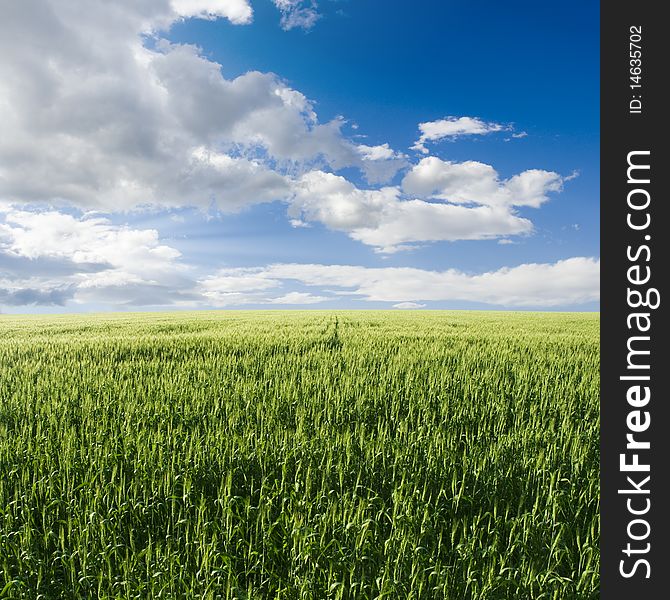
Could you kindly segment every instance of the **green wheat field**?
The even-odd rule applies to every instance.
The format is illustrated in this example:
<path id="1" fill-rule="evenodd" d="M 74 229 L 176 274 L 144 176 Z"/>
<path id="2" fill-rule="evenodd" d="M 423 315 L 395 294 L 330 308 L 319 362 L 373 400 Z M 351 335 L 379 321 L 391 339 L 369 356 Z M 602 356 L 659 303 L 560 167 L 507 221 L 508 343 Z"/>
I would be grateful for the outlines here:
<path id="1" fill-rule="evenodd" d="M 324 311 L 231 311 L 219 312 L 0 317 L 0 598 L 51 599 L 470 599 L 558 600 L 599 598 L 599 314 L 562 313 Z"/>

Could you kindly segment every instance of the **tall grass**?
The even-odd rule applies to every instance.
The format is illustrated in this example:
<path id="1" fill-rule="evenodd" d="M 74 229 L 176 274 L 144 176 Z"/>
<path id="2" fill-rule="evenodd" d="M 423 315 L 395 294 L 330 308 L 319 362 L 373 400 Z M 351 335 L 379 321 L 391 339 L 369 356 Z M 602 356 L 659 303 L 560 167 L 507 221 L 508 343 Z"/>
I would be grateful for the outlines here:
<path id="1" fill-rule="evenodd" d="M 598 598 L 599 520 L 598 316 L 586 314 L 497 313 L 283 312 L 241 312 L 0 318 L 0 598 L 35 599 L 105 598 L 284 599 L 583 599 Z"/>

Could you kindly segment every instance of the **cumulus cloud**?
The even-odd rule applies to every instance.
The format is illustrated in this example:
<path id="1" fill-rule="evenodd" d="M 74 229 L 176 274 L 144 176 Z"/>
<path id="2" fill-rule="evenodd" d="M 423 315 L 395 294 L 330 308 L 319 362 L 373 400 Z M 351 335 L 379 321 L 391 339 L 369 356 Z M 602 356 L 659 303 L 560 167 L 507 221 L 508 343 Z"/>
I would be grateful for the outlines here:
<path id="1" fill-rule="evenodd" d="M 280 23 L 282 28 L 287 31 L 295 28 L 299 28 L 308 31 L 314 26 L 321 16 L 318 10 L 317 2 L 314 0 L 273 0 L 274 4 L 281 13 L 281 18 Z"/>
<path id="2" fill-rule="evenodd" d="M 391 151 L 373 155 L 342 135 L 343 118 L 320 123 L 309 99 L 272 73 L 249 72 L 233 79 L 224 78 L 220 65 L 207 58 L 194 46 L 170 43 L 159 37 L 172 23 L 183 18 L 226 18 L 237 25 L 251 21 L 251 8 L 245 0 L 155 0 L 106 2 L 102 0 L 37 0 L 31 3 L 11 2 L 0 21 L 0 114 L 0 198 L 13 202 L 43 202 L 114 211 L 146 205 L 165 206 L 209 206 L 213 201 L 221 210 L 235 210 L 248 204 L 284 199 L 288 192 L 286 174 L 305 171 L 315 165 L 333 170 L 357 166 L 373 180 L 391 176 L 406 163 Z"/>
<path id="3" fill-rule="evenodd" d="M 454 269 L 439 271 L 402 267 L 372 268 L 359 266 L 306 264 L 277 264 L 255 269 L 231 269 L 226 271 L 227 278 L 263 280 L 265 286 L 278 286 L 288 281 L 294 281 L 306 286 L 368 301 L 392 303 L 400 308 L 411 307 L 426 301 L 467 301 L 507 307 L 550 307 L 576 305 L 597 301 L 599 297 L 599 258 L 575 257 L 552 263 L 530 263 L 479 274 L 469 274 Z"/>
<path id="4" fill-rule="evenodd" d="M 395 174 L 410 165 L 405 154 L 394 151 L 387 142 L 383 144 L 372 146 L 361 144 L 356 145 L 356 150 L 362 159 L 360 167 L 363 172 L 368 183 L 384 183 L 392 179 Z"/>
<path id="5" fill-rule="evenodd" d="M 509 130 L 510 126 L 492 122 L 486 122 L 476 117 L 470 117 L 464 116 L 460 117 L 450 116 L 434 121 L 419 123 L 420 137 L 411 148 L 426 154 L 429 152 L 426 146 L 426 142 L 433 142 L 445 139 L 454 139 L 462 136 L 471 135 L 483 135 L 494 132 Z"/>
<path id="6" fill-rule="evenodd" d="M 506 180 L 501 180 L 496 170 L 490 165 L 475 161 L 457 162 L 444 161 L 436 157 L 428 157 L 423 159 L 406 174 L 402 181 L 402 189 L 409 194 L 435 198 L 458 204 L 475 204 L 494 207 L 526 206 L 536 208 L 548 200 L 548 192 L 561 192 L 563 183 L 572 177 L 564 178 L 557 173 L 549 171 L 534 169 L 524 171 Z"/>
<path id="7" fill-rule="evenodd" d="M 94 216 L 77 216 L 52 210 L 39 213 L 15 209 L 5 211 L 0 222 L 0 288 L 4 290 L 0 296 L 0 304 L 62 304 L 70 300 L 80 303 L 97 302 L 105 304 L 166 305 L 197 299 L 192 290 L 194 283 L 187 267 L 180 262 L 180 252 L 161 242 L 157 231 L 152 229 L 137 229 L 112 224 L 108 219 Z"/>
<path id="8" fill-rule="evenodd" d="M 387 253 L 410 248 L 413 243 L 444 241 L 488 239 L 505 236 L 528 234 L 533 228 L 531 221 L 516 214 L 515 206 L 537 207 L 547 200 L 547 193 L 561 190 L 563 178 L 556 173 L 536 170 L 525 171 L 502 182 L 491 165 L 475 162 L 451 163 L 430 157 L 424 159 L 405 176 L 401 187 L 386 187 L 371 190 L 359 189 L 343 177 L 320 171 L 309 172 L 293 183 L 294 194 L 290 203 L 289 214 L 296 224 L 303 225 L 307 222 L 319 222 L 331 229 L 346 232 L 350 237 Z"/>
<path id="9" fill-rule="evenodd" d="M 68 214 L 52 211 L 39 213 L 17 210 L 6 214 L 4 221 L 0 226 L 4 249 L 7 253 L 33 259 L 42 257 L 53 258 L 68 258 L 77 263 L 92 263 L 116 265 L 129 268 L 160 267 L 178 257 L 180 253 L 171 247 L 159 244 L 157 230 L 139 230 L 111 225 L 106 219 L 97 217 L 84 217 L 78 218 Z"/>
<path id="10" fill-rule="evenodd" d="M 204 19 L 226 18 L 235 24 L 249 24 L 252 20 L 253 12 L 251 7 L 247 0 L 171 0 L 171 5 L 173 9 L 179 16 L 188 18 L 193 17 Z"/>

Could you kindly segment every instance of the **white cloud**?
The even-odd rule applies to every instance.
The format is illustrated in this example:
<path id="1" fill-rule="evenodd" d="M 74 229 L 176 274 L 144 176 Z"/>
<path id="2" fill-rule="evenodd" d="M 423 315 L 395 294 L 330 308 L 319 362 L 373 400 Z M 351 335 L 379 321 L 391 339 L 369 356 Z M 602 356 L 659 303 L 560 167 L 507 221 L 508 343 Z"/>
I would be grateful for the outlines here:
<path id="1" fill-rule="evenodd" d="M 546 198 L 542 194 L 551 189 L 557 189 L 556 174 L 545 175 L 541 172 L 525 172 L 508 180 L 502 188 L 492 167 L 483 165 L 470 169 L 466 166 L 467 174 L 458 176 L 455 181 L 425 168 L 424 163 L 433 159 L 424 159 L 417 172 L 412 171 L 404 180 L 403 186 L 411 191 L 424 191 L 432 195 L 436 187 L 443 186 L 437 198 L 447 197 L 451 202 L 431 202 L 421 199 L 402 199 L 401 188 L 387 187 L 376 190 L 361 190 L 340 176 L 320 171 L 307 173 L 294 183 L 294 195 L 289 208 L 289 216 L 300 223 L 318 221 L 330 229 L 344 231 L 354 239 L 388 253 L 410 248 L 410 243 L 425 242 L 488 239 L 503 236 L 527 234 L 533 230 L 532 223 L 514 212 L 513 206 L 520 205 L 536 206 Z M 439 162 L 449 169 L 452 164 Z"/>
<path id="2" fill-rule="evenodd" d="M 423 153 L 429 153 L 425 145 L 428 142 L 433 142 L 448 138 L 452 139 L 467 135 L 481 135 L 510 129 L 511 127 L 492 122 L 486 122 L 476 117 L 458 117 L 450 116 L 439 120 L 428 122 L 419 123 L 420 137 L 411 148 L 419 151 Z"/>
<path id="3" fill-rule="evenodd" d="M 599 259 L 576 257 L 550 264 L 526 264 L 477 275 L 471 275 L 455 270 L 439 272 L 410 268 L 375 268 L 315 265 L 278 265 L 267 268 L 267 274 L 272 277 L 297 280 L 306 285 L 329 286 L 348 288 L 370 301 L 403 302 L 463 300 L 509 306 L 551 306 L 574 304 L 598 300 L 599 296 Z"/>
<path id="4" fill-rule="evenodd" d="M 295 28 L 299 28 L 308 31 L 314 26 L 321 16 L 318 10 L 317 2 L 314 0 L 273 0 L 273 2 L 281 14 L 280 24 L 284 30 L 290 30 Z"/>
<path id="5" fill-rule="evenodd" d="M 393 305 L 393 308 L 402 309 L 416 309 L 425 307 L 427 305 L 423 304 L 414 302 L 402 302 Z"/>
<path id="6" fill-rule="evenodd" d="M 293 184 L 295 194 L 289 209 L 289 216 L 309 221 L 318 221 L 333 229 L 349 231 L 368 226 L 378 225 L 384 207 L 398 198 L 397 188 L 385 188 L 381 190 L 360 190 L 343 177 L 321 171 L 313 171 L 304 175 Z"/>
<path id="7" fill-rule="evenodd" d="M 334 299 L 323 296 L 311 295 L 313 294 L 302 292 L 290 292 L 290 293 L 269 300 L 268 303 L 273 304 L 296 305 L 305 305 L 319 303 Z"/>
<path id="8" fill-rule="evenodd" d="M 288 178 L 268 168 L 259 161 L 242 158 L 236 158 L 200 146 L 193 151 L 187 176 L 175 182 L 174 190 L 179 193 L 179 199 L 196 205 L 202 204 L 203 200 L 218 201 L 219 206 L 229 209 L 235 209 L 256 202 L 270 201 L 286 197 L 290 190 L 290 183 Z"/>
<path id="9" fill-rule="evenodd" d="M 359 266 L 309 264 L 277 264 L 254 269 L 226 270 L 226 277 L 246 279 L 251 276 L 278 285 L 293 281 L 311 287 L 350 297 L 354 296 L 367 301 L 387 302 L 406 307 L 428 301 L 439 302 L 464 301 L 509 307 L 551 307 L 577 305 L 599 300 L 599 260 L 594 258 L 576 257 L 552 263 L 529 263 L 480 274 L 469 274 L 457 270 L 435 271 L 402 267 L 371 268 Z M 249 292 L 255 289 L 252 282 Z"/>
<path id="10" fill-rule="evenodd" d="M 363 172 L 368 183 L 384 183 L 390 181 L 397 172 L 410 165 L 405 154 L 394 151 L 387 142 L 383 144 L 372 146 L 361 144 L 356 145 L 355 149 L 362 158 L 362 162 L 359 166 Z"/>
<path id="11" fill-rule="evenodd" d="M 235 269 L 221 269 L 216 274 L 210 275 L 199 282 L 198 291 L 201 295 L 204 302 L 210 305 L 221 307 L 263 303 L 268 291 L 281 286 L 281 282 L 268 277 L 254 269 L 233 268 Z"/>
<path id="12" fill-rule="evenodd" d="M 467 207 L 427 202 L 420 200 L 410 200 L 393 203 L 377 227 L 362 227 L 352 231 L 351 237 L 368 245 L 375 246 L 380 252 L 389 253 L 412 248 L 406 243 L 489 239 L 504 235 L 518 235 L 527 234 L 532 231 L 532 224 L 528 219 L 522 218 L 504 209 L 484 206 Z"/>
<path id="13" fill-rule="evenodd" d="M 402 188 L 406 193 L 424 197 L 435 198 L 458 204 L 475 204 L 494 207 L 528 206 L 536 208 L 548 200 L 547 193 L 561 191 L 563 182 L 569 180 L 554 172 L 535 169 L 524 171 L 506 180 L 501 180 L 495 169 L 490 165 L 475 161 L 468 161 L 459 163 L 444 161 L 436 157 L 425 157 L 403 177 Z"/>
<path id="14" fill-rule="evenodd" d="M 254 269 L 222 269 L 216 275 L 210 276 L 201 282 L 202 287 L 205 292 L 213 298 L 219 295 L 223 295 L 242 292 L 251 292 L 264 291 L 278 286 L 279 282 L 267 277 L 263 273 L 259 273 Z"/>
<path id="15" fill-rule="evenodd" d="M 194 17 L 205 19 L 228 18 L 233 24 L 249 24 L 252 20 L 253 12 L 251 7 L 247 0 L 171 0 L 172 7 L 177 14 L 186 18 Z"/>
<path id="16" fill-rule="evenodd" d="M 222 269 L 200 281 L 198 288 L 203 297 L 203 301 L 212 305 L 220 307 L 250 304 L 307 305 L 334 299 L 305 292 L 292 291 L 278 296 L 268 296 L 268 293 L 282 286 L 282 282 L 270 276 L 257 268 L 235 268 L 231 269 Z"/>
<path id="17" fill-rule="evenodd" d="M 169 305 L 181 300 L 191 300 L 195 298 L 191 290 L 194 285 L 186 266 L 181 263 L 179 251 L 161 242 L 157 231 L 152 229 L 138 229 L 112 224 L 109 220 L 99 217 L 76 216 L 52 210 L 38 213 L 11 208 L 0 216 L 4 217 L 0 223 L 0 288 L 5 290 L 0 295 L 0 303 L 19 304 L 63 304 L 69 300 L 80 303 L 99 302 L 104 304 Z"/>
<path id="18" fill-rule="evenodd" d="M 0 120 L 0 199 L 15 203 L 40 202 L 116 211 L 147 205 L 166 206 L 208 206 L 214 201 L 221 210 L 235 210 L 246 205 L 287 197 L 286 175 L 318 166 L 334 169 L 357 166 L 373 179 L 393 176 L 405 163 L 397 157 L 371 157 L 342 135 L 343 118 L 320 124 L 309 99 L 273 74 L 252 71 L 230 80 L 223 76 L 220 65 L 203 56 L 197 47 L 167 43 L 159 33 L 181 18 L 194 16 L 208 18 L 225 17 L 237 24 L 251 20 L 251 7 L 244 0 L 118 0 L 37 0 L 31 3 L 11 2 L 0 20 Z"/>
<path id="19" fill-rule="evenodd" d="M 276 264 L 263 267 L 225 268 L 208 275 L 186 263 L 178 250 L 161 240 L 157 231 L 114 224 L 108 219 L 93 215 L 75 215 L 51 210 L 38 213 L 12 208 L 0 210 L 0 305 L 61 304 L 72 303 L 111 306 L 238 306 L 251 304 L 308 305 L 344 297 L 410 307 L 409 303 L 468 301 L 511 307 L 543 307 L 566 306 L 596 301 L 599 296 L 599 259 L 576 257 L 549 264 L 525 264 L 480 274 L 465 273 L 457 270 L 435 271 L 403 267 L 374 268 L 358 266 L 307 264 Z"/>
<path id="20" fill-rule="evenodd" d="M 398 157 L 398 155 L 390 148 L 388 143 L 381 144 L 383 145 L 371 146 L 361 144 L 357 146 L 357 150 L 364 160 L 386 160 Z"/>
<path id="21" fill-rule="evenodd" d="M 112 225 L 108 220 L 101 218 L 77 218 L 68 214 L 51 211 L 38 213 L 18 210 L 5 214 L 5 224 L 0 224 L 0 231 L 5 239 L 4 248 L 10 253 L 32 259 L 48 257 L 69 259 L 76 263 L 105 263 L 133 270 L 162 266 L 181 255 L 177 250 L 160 244 L 157 230 L 139 230 Z"/>

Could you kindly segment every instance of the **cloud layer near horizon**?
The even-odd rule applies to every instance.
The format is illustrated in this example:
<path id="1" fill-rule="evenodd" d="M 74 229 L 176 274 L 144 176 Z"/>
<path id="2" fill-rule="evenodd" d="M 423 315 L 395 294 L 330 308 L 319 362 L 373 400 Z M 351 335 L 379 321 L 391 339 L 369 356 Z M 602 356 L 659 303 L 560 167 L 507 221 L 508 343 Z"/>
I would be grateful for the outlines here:
<path id="1" fill-rule="evenodd" d="M 277 286 L 284 281 L 296 281 L 303 285 L 329 291 L 334 295 L 357 296 L 366 301 L 397 303 L 404 307 L 417 307 L 420 301 L 463 301 L 510 307 L 549 307 L 593 302 L 599 299 L 599 259 L 576 257 L 549 264 L 530 263 L 479 274 L 469 274 L 454 269 L 435 271 L 404 267 L 365 267 L 345 265 L 296 264 L 277 264 L 262 268 L 226 269 L 204 280 L 214 302 L 217 298 L 216 293 L 221 293 L 219 299 L 225 303 L 226 293 L 239 282 L 248 281 L 247 291 L 260 291 Z"/>
<path id="2" fill-rule="evenodd" d="M 150 306 L 213 307 L 253 305 L 305 305 L 331 301 L 344 297 L 416 308 L 422 301 L 467 301 L 507 307 L 547 307 L 582 304 L 599 300 L 599 261 L 592 258 L 573 258 L 550 264 L 526 264 L 485 273 L 469 274 L 454 269 L 439 271 L 411 268 L 308 264 L 274 264 L 262 267 L 222 269 L 208 275 L 185 261 L 178 250 L 160 241 L 158 231 L 115 225 L 100 216 L 74 216 L 56 211 L 33 212 L 12 209 L 5 210 L 0 232 L 0 302 L 9 305 L 58 305 L 96 303 L 121 306 Z M 297 284 L 307 289 L 289 289 Z"/>

